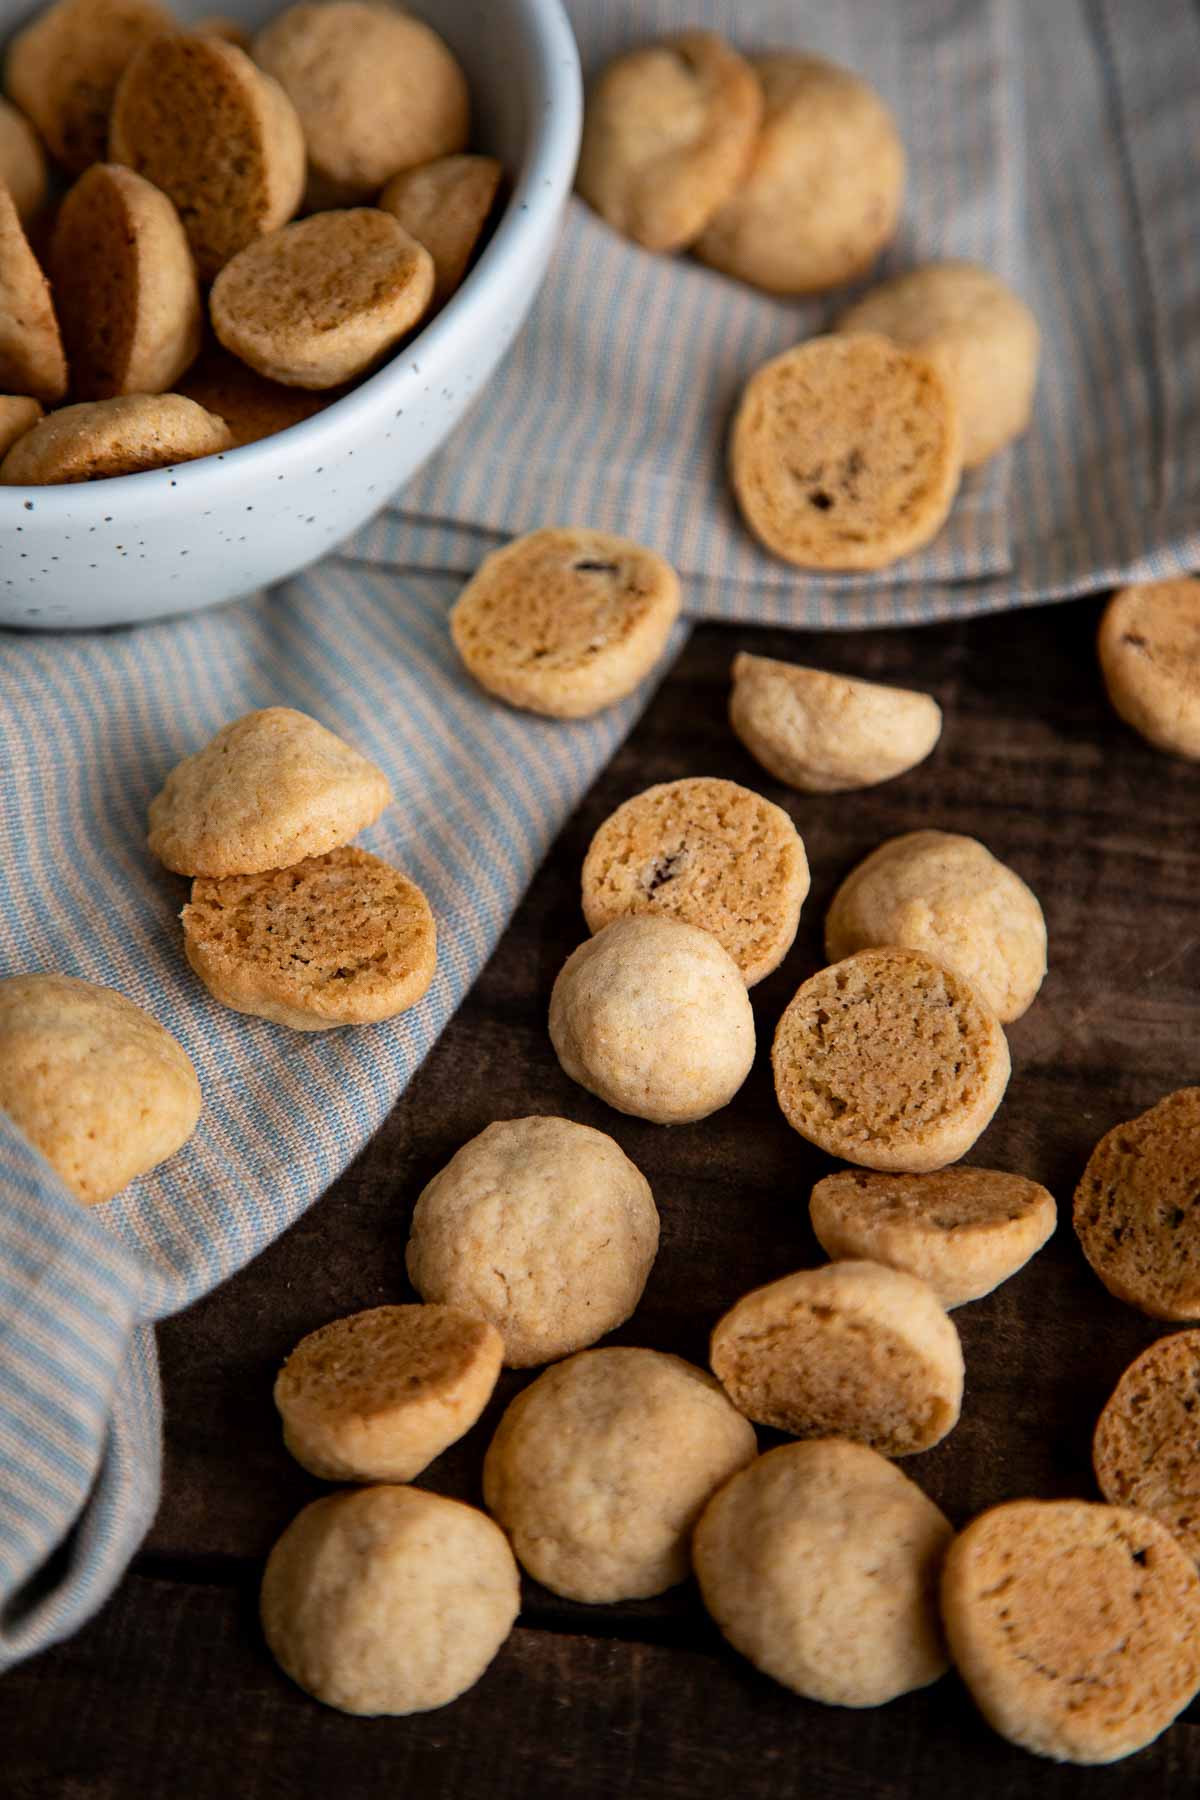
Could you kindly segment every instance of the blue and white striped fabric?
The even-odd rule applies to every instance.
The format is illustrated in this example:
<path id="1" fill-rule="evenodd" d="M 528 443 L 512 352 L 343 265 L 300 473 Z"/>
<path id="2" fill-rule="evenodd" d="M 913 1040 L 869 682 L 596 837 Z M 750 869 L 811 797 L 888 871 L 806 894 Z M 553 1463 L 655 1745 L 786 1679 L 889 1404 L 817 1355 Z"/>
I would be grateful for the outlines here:
<path id="1" fill-rule="evenodd" d="M 766 558 L 740 528 L 723 483 L 723 429 L 738 388 L 758 362 L 823 325 L 833 307 L 768 300 L 684 259 L 656 259 L 619 240 L 575 202 L 549 282 L 512 357 L 459 437 L 343 555 L 276 592 L 209 616 L 95 636 L 0 640 L 0 973 L 51 967 L 113 985 L 153 1011 L 189 1049 L 206 1094 L 202 1122 L 188 1149 L 102 1210 L 80 1210 L 15 1132 L 0 1126 L 0 1667 L 70 1632 L 111 1592 L 151 1518 L 158 1494 L 160 1417 L 152 1322 L 209 1290 L 294 1220 L 343 1168 L 387 1112 L 478 971 L 561 823 L 636 716 L 645 692 L 596 721 L 562 725 L 512 713 L 476 692 L 457 669 L 444 621 L 460 575 L 506 535 L 548 522 L 589 522 L 649 541 L 682 569 L 690 616 L 852 626 L 1010 607 L 1200 563 L 1200 194 L 1194 85 L 1200 23 L 1186 0 L 1158 0 L 1152 29 L 1112 0 L 913 0 L 829 8 L 798 0 L 577 0 L 573 14 L 589 69 L 617 47 L 698 20 L 726 28 L 741 44 L 814 47 L 865 72 L 894 104 L 911 153 L 910 200 L 889 268 L 951 254 L 990 263 L 1029 298 L 1045 329 L 1044 375 L 1030 438 L 968 481 L 942 538 L 901 568 L 862 578 L 809 579 Z M 358 744 L 391 774 L 398 802 L 363 841 L 409 871 L 429 893 L 440 927 L 439 975 L 422 1005 L 390 1026 L 304 1037 L 221 1010 L 187 972 L 176 917 L 186 890 L 147 855 L 145 806 L 170 766 L 233 716 L 269 702 L 299 706 Z"/>

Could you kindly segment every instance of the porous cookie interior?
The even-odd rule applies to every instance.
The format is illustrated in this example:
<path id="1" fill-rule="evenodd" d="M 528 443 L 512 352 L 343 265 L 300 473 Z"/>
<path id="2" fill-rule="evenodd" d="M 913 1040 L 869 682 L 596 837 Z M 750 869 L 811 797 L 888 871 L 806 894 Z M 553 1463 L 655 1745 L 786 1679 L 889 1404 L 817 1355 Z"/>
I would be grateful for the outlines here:
<path id="1" fill-rule="evenodd" d="M 1045 1189 L 1031 1180 L 1004 1172 L 959 1165 L 915 1176 L 850 1170 L 841 1171 L 818 1184 L 845 1211 L 875 1221 L 909 1225 L 928 1231 L 950 1234 L 992 1229 L 1020 1221 L 1039 1208 L 1045 1197 Z"/>
<path id="2" fill-rule="evenodd" d="M 1151 1345 L 1125 1372 L 1101 1415 L 1096 1432 L 1093 1454 L 1098 1483 L 1107 1500 L 1153 1514 L 1177 1537 L 1194 1560 L 1200 1560 L 1200 1330 L 1175 1333 Z"/>
<path id="3" fill-rule="evenodd" d="M 55 296 L 72 361 L 72 385 L 79 398 L 98 398 L 118 393 L 125 381 L 143 297 L 139 285 L 143 275 L 140 238 L 119 180 L 98 166 L 83 177 L 79 188 L 63 204 L 54 241 Z"/>
<path id="4" fill-rule="evenodd" d="M 425 254 L 392 215 L 365 207 L 330 213 L 321 213 L 263 241 L 224 276 L 220 289 L 222 307 L 236 325 L 239 312 L 256 337 L 278 332 L 286 335 L 333 332 L 360 316 L 390 309 L 396 298 L 417 274 Z"/>
<path id="5" fill-rule="evenodd" d="M 410 1305 L 377 1307 L 333 1322 L 304 1338 L 282 1369 L 276 1388 L 277 1398 L 290 1412 L 309 1418 L 377 1415 L 430 1396 L 444 1394 L 470 1368 L 490 1334 L 485 1322 L 451 1307 Z"/>
<path id="6" fill-rule="evenodd" d="M 1093 1152 L 1075 1194 L 1074 1222 L 1086 1256 L 1103 1281 L 1118 1295 L 1163 1317 L 1200 1317 L 1200 1088 L 1187 1088 L 1168 1096 L 1151 1110 L 1107 1133 Z"/>

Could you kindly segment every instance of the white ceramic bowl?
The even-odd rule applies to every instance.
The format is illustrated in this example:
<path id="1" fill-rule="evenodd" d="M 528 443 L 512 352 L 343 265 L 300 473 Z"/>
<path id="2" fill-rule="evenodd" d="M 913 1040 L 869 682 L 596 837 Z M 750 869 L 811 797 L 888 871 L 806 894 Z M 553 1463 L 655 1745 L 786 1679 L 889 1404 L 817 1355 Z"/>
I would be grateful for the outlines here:
<path id="1" fill-rule="evenodd" d="M 580 128 L 581 96 L 577 51 L 560 0 L 419 0 L 413 7 L 445 36 L 466 69 L 475 109 L 474 145 L 500 156 L 513 182 L 510 200 L 492 238 L 462 287 L 433 322 L 376 375 L 311 419 L 255 444 L 177 467 L 87 484 L 0 489 L 0 626 L 71 629 L 140 621 L 220 603 L 280 580 L 316 560 L 362 525 L 435 451 L 478 394 L 520 327 L 542 280 L 572 181 Z M 219 10 L 256 28 L 287 0 L 221 0 Z M 33 11 L 27 0 L 0 0 L 0 43 Z M 184 19 L 213 10 L 212 0 L 177 0 L 176 11 Z"/>

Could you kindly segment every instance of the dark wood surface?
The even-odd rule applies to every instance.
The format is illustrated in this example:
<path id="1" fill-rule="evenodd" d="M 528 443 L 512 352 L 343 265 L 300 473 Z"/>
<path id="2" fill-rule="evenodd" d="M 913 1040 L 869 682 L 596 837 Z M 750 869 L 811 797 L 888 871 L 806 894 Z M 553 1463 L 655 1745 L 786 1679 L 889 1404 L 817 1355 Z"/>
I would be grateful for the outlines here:
<path id="1" fill-rule="evenodd" d="M 961 624 L 863 636 L 700 628 L 632 737 L 568 824 L 480 981 L 384 1128 L 335 1188 L 253 1266 L 159 1332 L 166 1407 L 166 1486 L 158 1519 L 134 1570 L 103 1613 L 73 1640 L 0 1679 L 0 1794 L 19 1800 L 125 1800 L 126 1795 L 369 1796 L 408 1792 L 468 1800 L 534 1795 L 767 1800 L 793 1794 L 887 1800 L 919 1795 L 1189 1797 L 1200 1793 L 1200 1706 L 1143 1755 L 1107 1771 L 1062 1770 L 1011 1749 L 980 1723 L 955 1676 L 875 1712 L 855 1713 L 807 1704 L 759 1676 L 720 1642 L 689 1584 L 653 1601 L 599 1609 L 568 1604 L 528 1584 L 521 1623 L 477 1689 L 450 1708 L 413 1720 L 351 1721 L 310 1701 L 277 1672 L 258 1639 L 253 1598 L 263 1555 L 295 1510 L 321 1490 L 282 1451 L 270 1396 L 274 1370 L 300 1334 L 343 1312 L 410 1296 L 403 1266 L 409 1212 L 420 1187 L 460 1144 L 494 1118 L 556 1111 L 608 1130 L 649 1176 L 662 1216 L 662 1249 L 637 1316 L 614 1337 L 703 1359 L 711 1324 L 747 1287 L 821 1259 L 807 1222 L 807 1193 L 829 1162 L 787 1129 L 773 1101 L 767 1052 L 773 1024 L 797 984 L 821 962 L 821 923 L 832 891 L 855 861 L 884 837 L 925 825 L 976 834 L 1032 884 L 1048 914 L 1051 971 L 1035 1007 L 1009 1030 L 1015 1071 L 1004 1105 L 969 1160 L 1030 1173 L 1059 1196 L 1061 1228 L 1035 1262 L 995 1294 L 956 1313 L 968 1367 L 963 1419 L 944 1444 L 904 1465 L 958 1523 L 1004 1497 L 1095 1493 L 1088 1456 L 1093 1421 L 1122 1369 L 1163 1328 L 1111 1299 L 1086 1267 L 1070 1227 L 1070 1195 L 1093 1142 L 1112 1125 L 1200 1075 L 1199 770 L 1156 754 L 1112 718 L 1094 664 L 1095 601 Z M 761 1049 L 749 1082 L 728 1108 L 696 1126 L 666 1129 L 616 1115 L 566 1080 L 547 1041 L 544 1015 L 554 973 L 583 934 L 577 878 L 589 836 L 616 803 L 651 782 L 690 773 L 721 774 L 758 787 L 788 808 L 805 838 L 814 879 L 796 945 L 781 969 L 753 992 Z M 732 736 L 725 719 L 730 657 L 740 647 L 924 688 L 940 699 L 947 723 L 935 756 L 901 781 L 851 796 L 800 797 L 771 783 Z M 483 1424 L 421 1477 L 424 1485 L 476 1501 L 488 1428 L 527 1375 L 507 1374 Z"/>

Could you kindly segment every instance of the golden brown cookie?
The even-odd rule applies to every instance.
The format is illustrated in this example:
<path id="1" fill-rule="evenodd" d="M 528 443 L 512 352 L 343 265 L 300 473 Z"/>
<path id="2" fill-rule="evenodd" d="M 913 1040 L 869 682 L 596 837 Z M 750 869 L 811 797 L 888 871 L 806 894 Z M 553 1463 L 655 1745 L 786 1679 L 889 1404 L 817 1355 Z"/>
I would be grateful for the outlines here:
<path id="1" fill-rule="evenodd" d="M 39 139 L 25 116 L 7 101 L 0 97 L 0 185 L 7 187 L 22 223 L 27 224 L 42 209 L 47 193 L 47 174 L 46 161 Z"/>
<path id="2" fill-rule="evenodd" d="M 646 913 L 678 919 L 712 933 L 734 959 L 749 987 L 778 967 L 793 942 L 810 879 L 803 842 L 786 812 L 756 793 L 728 780 L 698 776 L 657 785 L 626 801 L 599 827 L 589 847 L 582 871 L 582 905 L 587 923 L 593 934 L 620 917 Z"/>
<path id="3" fill-rule="evenodd" d="M 69 364 L 72 393 L 81 400 L 103 399 L 122 394 L 155 394 L 170 390 L 199 353 L 203 316 L 193 260 L 182 225 L 170 200 L 147 180 L 121 165 L 97 163 L 87 170 L 64 199 L 56 219 L 51 256 L 54 293 Z"/>
<path id="4" fill-rule="evenodd" d="M 937 1601 L 941 1561 L 954 1531 L 938 1507 L 893 1464 L 864 1445 L 836 1437 L 775 1448 L 732 1477 L 709 1502 L 694 1533 L 693 1556 L 703 1602 L 729 1642 L 763 1672 L 803 1696 L 833 1705 L 873 1707 L 937 1680 L 948 1666 Z"/>
<path id="5" fill-rule="evenodd" d="M 1007 1040 L 999 1022 L 969 982 L 919 952 L 890 948 L 864 951 L 817 973 L 800 987 L 778 1023 L 772 1053 L 776 1095 L 792 1128 L 832 1155 L 867 1168 L 916 1174 L 939 1168 L 963 1156 L 986 1127 L 1003 1097 L 1011 1069 Z"/>
<path id="6" fill-rule="evenodd" d="M 1016 1272 L 1039 1250 L 1056 1228 L 1055 1198 L 1042 1185 L 1015 1174 L 960 1165 L 919 1175 L 892 1175 L 845 1169 L 816 1183 L 810 1198 L 810 1218 L 819 1243 L 832 1259 L 870 1259 L 911 1273 L 928 1282 L 946 1309 L 983 1297 Z"/>
<path id="7" fill-rule="evenodd" d="M 650 1597 L 685 1579 L 690 1569 L 689 1539 L 695 1521 L 713 1492 L 756 1455 L 755 1434 L 710 1375 L 676 1356 L 638 1348 L 605 1348 L 583 1352 L 547 1370 L 509 1404 L 488 1450 L 483 1473 L 484 1502 L 508 1534 L 522 1567 L 557 1595 L 593 1604 Z"/>
<path id="8" fill-rule="evenodd" d="M 773 777 L 803 792 L 838 792 L 872 786 L 903 774 L 925 759 L 936 745 L 942 729 L 942 711 L 931 696 L 740 652 L 732 663 L 730 725 L 749 751 Z"/>
<path id="9" fill-rule="evenodd" d="M 891 944 L 921 951 L 969 980 L 1004 1024 L 1021 1017 L 1037 995 L 1047 969 L 1047 930 L 1040 903 L 1025 882 L 975 838 L 926 829 L 887 840 L 855 867 L 834 895 L 826 920 L 825 951 L 831 963 L 864 949 Z"/>
<path id="10" fill-rule="evenodd" d="M 500 1371 L 503 1345 L 498 1332 L 485 1320 L 450 1306 L 391 1304 L 337 1319 L 304 1337 L 288 1357 L 274 1383 L 274 1402 L 281 1416 L 285 1446 L 307 1470 L 325 1480 L 363 1482 L 409 1482 L 474 1425 L 489 1400 Z"/>
<path id="11" fill-rule="evenodd" d="M 1108 1131 L 1093 1151 L 1074 1195 L 1074 1225 L 1086 1258 L 1110 1293 L 1152 1316 L 1173 1321 L 1200 1319 L 1200 1086 L 1173 1092 L 1141 1115 Z"/>
<path id="12" fill-rule="evenodd" d="M 67 386 L 67 370 L 61 338 L 48 283 L 30 247 L 9 191 L 0 183 L 0 390 L 17 396 L 29 396 L 49 405 L 64 398 Z"/>
<path id="13" fill-rule="evenodd" d="M 328 1496 L 306 1507 L 281 1536 L 268 1559 L 261 1589 L 261 1619 L 268 1647 L 286 1674 L 316 1699 L 351 1715 L 405 1715 L 443 1707 L 478 1681 L 509 1634 L 519 1609 L 519 1574 L 505 1537 L 485 1514 L 459 1502 L 407 1486 L 379 1486 Z"/>
<path id="14" fill-rule="evenodd" d="M 177 390 L 226 422 L 236 446 L 253 443 L 306 420 L 343 395 L 345 388 L 316 392 L 269 381 L 215 343 L 208 346 L 177 384 Z"/>
<path id="15" fill-rule="evenodd" d="M 928 543 L 944 523 L 958 487 L 962 468 L 961 429 L 956 405 L 944 378 L 929 361 L 878 336 L 832 336 L 810 339 L 760 367 L 744 389 L 731 432 L 729 466 L 734 491 L 746 523 L 768 550 L 796 566 L 847 571 L 876 569 L 896 561 Z"/>
<path id="16" fill-rule="evenodd" d="M 1123 1373 L 1099 1418 L 1093 1441 L 1093 1464 L 1098 1485 L 1107 1502 L 1151 1514 L 1176 1537 L 1192 1560 L 1200 1563 L 1200 1329 L 1163 1336 L 1143 1351 Z"/>
<path id="17" fill-rule="evenodd" d="M 433 305 L 440 306 L 460 285 L 497 197 L 503 173 L 502 165 L 495 159 L 484 155 L 449 155 L 398 173 L 385 186 L 377 204 L 394 215 L 406 230 L 429 251 L 434 263 Z"/>
<path id="18" fill-rule="evenodd" d="M 171 13 L 156 0 L 61 0 L 40 12 L 10 43 L 5 68 L 5 86 L 10 97 L 32 121 L 52 154 L 73 175 L 105 157 L 110 113 L 119 79 L 135 53 L 154 36 L 174 29 Z"/>
<path id="19" fill-rule="evenodd" d="M 299 119 L 282 89 L 239 48 L 212 35 L 164 35 L 151 40 L 133 57 L 121 79 L 113 104 L 109 142 L 109 159 L 133 167 L 171 198 L 183 223 L 201 281 L 208 284 L 237 252 L 285 224 L 299 208 L 304 178 L 304 144 Z"/>
<path id="20" fill-rule="evenodd" d="M 83 482 L 167 467 L 231 449 L 233 441 L 224 423 L 177 394 L 133 395 L 63 407 L 43 418 L 13 446 L 0 466 L 0 481 L 13 486 Z"/>
<path id="21" fill-rule="evenodd" d="M 227 1006 L 299 1031 L 382 1022 L 414 1006 L 427 992 L 436 970 L 436 927 L 424 892 L 398 870 L 354 846 L 344 846 L 287 867 L 255 874 L 197 878 L 182 916 L 187 961 L 216 999 Z"/>
<path id="22" fill-rule="evenodd" d="M 89 1205 L 107 1201 L 135 1178 L 172 1156 L 190 1137 L 201 1113 L 201 1092 L 194 1069 L 183 1047 L 154 1018 L 119 992 L 66 975 L 39 973 L 0 979 L 0 1108 L 54 1168 L 77 1199 Z"/>
<path id="23" fill-rule="evenodd" d="M 396 172 L 465 149 L 469 139 L 469 96 L 464 74 L 449 48 L 433 29 L 405 11 L 365 0 L 302 0 L 274 18 L 254 39 L 255 60 L 280 83 L 295 105 L 304 131 L 309 167 L 307 203 L 310 209 L 352 205 L 370 199 Z"/>
<path id="24" fill-rule="evenodd" d="M 386 356 L 427 312 L 434 287 L 431 255 L 387 212 L 365 207 L 315 214 L 246 247 L 224 267 L 213 286 L 210 305 L 213 326 L 220 343 L 267 378 L 303 388 L 327 389 L 366 373 Z"/>
<path id="25" fill-rule="evenodd" d="M 942 1575 L 941 1602 L 951 1654 L 983 1717 L 1004 1737 L 1039 1756 L 1085 1765 L 1110 1763 L 1151 1743 L 1189 1703 L 1200 1686 L 1200 1579 L 1192 1562 L 1163 1526 L 1140 1513 L 1076 1500 L 1023 1500 L 1000 1505 L 974 1519 L 949 1547 Z"/>
<path id="26" fill-rule="evenodd" d="M 963 428 L 963 466 L 973 469 L 1024 432 L 1029 422 L 1037 373 L 1041 334 L 1029 308 L 998 276 L 973 264 L 957 261 L 928 266 L 895 277 L 871 291 L 838 320 L 838 331 L 880 333 L 901 346 L 917 350 L 940 369 L 957 400 Z"/>
<path id="27" fill-rule="evenodd" d="M 1098 640 L 1099 659 L 1109 698 L 1118 714 L 1153 745 L 1174 755 L 1200 760 L 1200 581 L 1189 577 L 1125 587 L 1110 601 L 1101 621 Z"/>
<path id="28" fill-rule="evenodd" d="M 661 657 L 680 606 L 680 586 L 674 569 L 651 550 L 612 534 L 580 528 L 548 528 L 521 537 L 485 558 L 451 610 L 450 624 L 455 646 L 472 676 L 490 692 L 516 706 L 552 717 L 585 717 L 629 695 Z"/>
<path id="29" fill-rule="evenodd" d="M 713 217 L 693 248 L 708 265 L 775 294 L 816 293 L 848 282 L 865 273 L 895 233 L 903 192 L 906 159 L 893 117 L 877 93 L 855 74 L 815 56 L 783 50 L 749 59 L 764 94 L 764 119 L 744 177 Z"/>
<path id="30" fill-rule="evenodd" d="M 30 430 L 44 414 L 40 403 L 30 397 L 0 395 L 0 464 L 14 444 Z"/>
<path id="31" fill-rule="evenodd" d="M 189 875 L 225 876 L 280 869 L 343 844 L 376 820 L 391 801 L 391 785 L 378 767 L 310 716 L 287 707 L 272 707 L 250 713 L 222 728 L 207 745 L 177 764 L 149 808 L 149 848 L 172 871 Z"/>
<path id="32" fill-rule="evenodd" d="M 576 184 L 581 195 L 611 226 L 652 251 L 673 251 L 690 244 L 733 193 L 749 164 L 763 112 L 763 94 L 752 68 L 722 37 L 697 29 L 622 54 L 604 69 L 588 94 Z"/>
<path id="33" fill-rule="evenodd" d="M 959 1418 L 965 1372 L 958 1332 L 929 1285 L 914 1276 L 870 1261 L 853 1261 L 797 1272 L 748 1293 L 718 1321 L 711 1338 L 710 1363 L 737 1408 L 754 1421 L 807 1438 L 845 1436 L 895 1458 L 928 1449 L 947 1435 Z"/>

